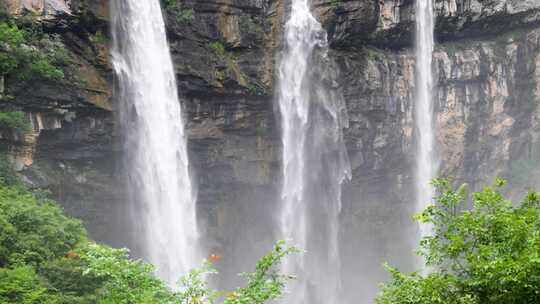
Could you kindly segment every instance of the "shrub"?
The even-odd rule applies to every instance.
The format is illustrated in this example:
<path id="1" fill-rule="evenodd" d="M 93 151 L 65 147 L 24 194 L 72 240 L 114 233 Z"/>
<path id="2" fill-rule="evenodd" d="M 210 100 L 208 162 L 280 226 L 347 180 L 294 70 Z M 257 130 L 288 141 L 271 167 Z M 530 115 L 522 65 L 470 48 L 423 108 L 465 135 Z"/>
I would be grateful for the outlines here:
<path id="1" fill-rule="evenodd" d="M 183 24 L 189 24 L 193 21 L 194 17 L 194 10 L 191 8 L 187 8 L 182 5 L 178 0 L 163 0 L 163 4 L 167 12 L 173 16 L 178 23 Z"/>
<path id="2" fill-rule="evenodd" d="M 16 303 L 23 304 L 46 303 L 47 299 L 46 289 L 42 285 L 39 277 L 36 273 L 34 269 L 28 266 L 22 266 L 12 269 L 0 269 L 0 303 Z"/>
<path id="3" fill-rule="evenodd" d="M 217 55 L 224 56 L 226 52 L 225 47 L 222 42 L 218 41 L 214 41 L 214 42 L 209 43 L 209 48 L 214 51 Z"/>
<path id="4" fill-rule="evenodd" d="M 261 96 L 265 94 L 265 90 L 264 89 L 261 85 L 255 83 L 251 83 L 246 86 L 247 87 L 247 91 L 252 95 L 256 95 Z"/>
<path id="5" fill-rule="evenodd" d="M 407 275 L 391 268 L 392 279 L 386 284 L 377 300 L 377 304 L 438 304 L 449 303 L 492 304 L 515 303 L 540 303 L 540 221 L 540 193 L 530 192 L 519 206 L 515 206 L 501 194 L 500 190 L 506 183 L 497 179 L 494 185 L 472 195 L 472 210 L 467 210 L 466 205 L 470 198 L 464 186 L 454 190 L 447 180 L 436 180 L 434 184 L 441 194 L 436 198 L 436 204 L 425 210 L 417 219 L 434 226 L 434 234 L 421 240 L 421 253 L 433 271 L 425 277 L 415 273 Z"/>
<path id="6" fill-rule="evenodd" d="M 14 75 L 23 80 L 29 80 L 35 78 L 39 78 L 56 81 L 63 79 L 64 75 L 62 71 L 59 67 L 62 63 L 61 57 L 65 59 L 67 53 L 58 42 L 58 37 L 48 36 L 39 31 L 32 28 L 27 30 L 21 29 L 14 23 L 8 20 L 0 20 L 0 75 Z"/>
<path id="7" fill-rule="evenodd" d="M 70 252 L 64 256 L 44 263 L 39 269 L 39 274 L 45 283 L 45 287 L 50 291 L 58 291 L 57 297 L 61 298 L 78 299 L 69 303 L 95 303 L 98 297 L 98 290 L 102 287 L 104 283 L 102 279 L 90 274 L 84 274 L 88 266 L 86 262 L 73 252 Z"/>
<path id="8" fill-rule="evenodd" d="M 14 24 L 3 20 L 0 24 L 0 40 L 1 42 L 13 47 L 17 47 L 25 42 L 25 32 L 21 30 Z M 7 46 L 2 46 L 5 47 Z"/>
<path id="9" fill-rule="evenodd" d="M 0 187 L 0 303 L 59 303 L 144 304 L 148 303 L 163 304 L 181 303 L 186 304 L 205 304 L 214 303 L 219 293 L 209 289 L 206 280 L 206 274 L 215 272 L 207 263 L 203 268 L 194 270 L 180 280 L 183 287 L 181 292 L 174 292 L 153 275 L 153 266 L 140 261 L 130 260 L 127 249 L 115 249 L 88 241 L 81 223 L 64 215 L 61 209 L 50 200 L 42 199 L 42 195 L 35 195 L 19 186 L 7 186 L 3 183 Z M 279 242 L 271 253 L 257 263 L 254 273 L 244 274 L 248 285 L 229 294 L 223 303 L 230 304 L 248 303 L 253 304 L 261 304 L 280 297 L 285 283 L 291 278 L 280 274 L 276 270 L 284 257 L 295 250 Z"/>
<path id="10" fill-rule="evenodd" d="M 37 267 L 41 266 L 44 262 L 62 256 L 72 249 L 75 245 L 85 237 L 85 232 L 80 222 L 65 216 L 61 210 L 52 201 L 44 200 L 39 200 L 31 193 L 18 187 L 8 187 L 2 186 L 0 190 L 0 267 L 22 264 Z"/>
<path id="11" fill-rule="evenodd" d="M 285 243 L 282 241 L 277 243 L 272 252 L 261 259 L 257 262 L 255 272 L 243 274 L 243 276 L 247 281 L 246 287 L 240 288 L 230 294 L 224 302 L 224 304 L 241 304 L 245 303 L 258 304 L 266 303 L 267 301 L 279 299 L 282 295 L 286 282 L 293 277 L 277 273 L 276 268 L 286 256 L 297 251 L 294 247 L 287 247 Z"/>
<path id="12" fill-rule="evenodd" d="M 236 289 L 235 291 L 226 293 L 226 297 L 222 303 L 225 304 L 260 304 L 279 299 L 282 295 L 286 283 L 293 278 L 291 276 L 278 273 L 277 269 L 285 257 L 292 253 L 299 252 L 296 248 L 287 246 L 284 241 L 279 241 L 270 253 L 259 260 L 256 265 L 254 272 L 241 274 L 246 280 L 246 286 Z M 177 294 L 177 298 L 181 304 L 209 304 L 214 303 L 218 296 L 224 293 L 209 289 L 205 279 L 210 275 L 217 273 L 208 262 L 202 268 L 194 270 L 180 280 L 181 285 L 183 292 Z"/>
<path id="13" fill-rule="evenodd" d="M 190 24 L 194 19 L 194 10 L 190 8 L 178 8 L 173 11 L 175 13 L 173 13 L 177 22 L 181 24 Z"/>
<path id="14" fill-rule="evenodd" d="M 28 71 L 29 71 L 29 75 L 26 78 L 26 80 L 30 79 L 34 75 L 39 75 L 45 79 L 54 80 L 60 80 L 64 78 L 64 73 L 60 70 L 53 66 L 49 60 L 45 58 L 38 56 L 30 63 Z"/>
<path id="15" fill-rule="evenodd" d="M 31 131 L 31 126 L 28 120 L 23 112 L 17 111 L 12 112 L 0 112 L 0 129 L 11 130 L 22 134 L 27 133 Z"/>
<path id="16" fill-rule="evenodd" d="M 20 182 L 12 165 L 6 154 L 4 152 L 0 152 L 0 185 L 14 186 L 19 185 Z"/>

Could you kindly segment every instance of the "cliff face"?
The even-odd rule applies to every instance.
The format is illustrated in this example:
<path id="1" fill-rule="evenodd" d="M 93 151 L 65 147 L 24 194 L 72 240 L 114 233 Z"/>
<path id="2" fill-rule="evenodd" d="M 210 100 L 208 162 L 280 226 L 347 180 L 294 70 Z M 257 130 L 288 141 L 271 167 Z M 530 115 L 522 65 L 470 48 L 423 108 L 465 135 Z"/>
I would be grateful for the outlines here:
<path id="1" fill-rule="evenodd" d="M 84 217 L 94 234 L 108 241 L 114 241 L 107 236 L 106 220 L 99 215 L 109 213 L 121 196 L 114 185 L 117 181 L 114 177 L 114 120 L 111 114 L 113 107 L 111 96 L 112 80 L 108 59 L 106 36 L 108 32 L 107 3 L 75 1 L 65 2 L 61 0 L 1 1 L 0 8 L 24 23 L 34 24 L 36 30 L 57 38 L 65 52 L 65 64 L 61 67 L 65 76 L 62 80 L 38 80 L 21 81 L 15 77 L 6 76 L 1 110 L 21 110 L 26 112 L 31 121 L 34 131 L 21 140 L 14 140 L 8 136 L 2 137 L 2 146 L 7 144 L 7 148 L 24 180 L 31 186 L 49 189 L 64 205 L 71 214 Z"/>
<path id="2" fill-rule="evenodd" d="M 198 186 L 202 226 L 209 237 L 208 247 L 229 258 L 224 273 L 238 272 L 245 263 L 243 257 L 254 258 L 273 237 L 271 229 L 279 188 L 280 168 L 279 118 L 274 110 L 275 69 L 290 1 L 278 0 L 183 0 L 180 6 L 167 10 L 168 32 L 182 100 L 188 118 L 189 148 Z M 349 118 L 345 136 L 353 171 L 353 180 L 345 186 L 342 228 L 344 262 L 349 265 L 346 275 L 369 274 L 356 288 L 359 297 L 373 292 L 375 279 L 381 275 L 380 262 L 388 259 L 406 264 L 401 255 L 412 250 L 407 237 L 415 233 L 410 218 L 413 206 L 414 125 L 413 120 L 414 88 L 414 0 L 313 0 L 313 10 L 328 32 L 336 84 L 345 96 Z M 476 187 L 498 176 L 509 178 L 513 193 L 538 184 L 536 177 L 540 175 L 540 113 L 537 106 L 540 93 L 540 2 L 533 0 L 438 0 L 436 34 L 438 42 L 435 57 L 436 86 L 437 138 L 442 174 Z M 7 0 L 9 12 L 17 15 L 29 10 L 38 14 L 51 33 L 58 33 L 73 59 L 68 79 L 65 83 L 34 83 L 21 87 L 16 83 L 6 82 L 6 90 L 15 97 L 8 106 L 23 109 L 35 123 L 35 140 L 9 144 L 22 175 L 33 185 L 50 188 L 69 211 L 84 218 L 95 237 L 117 244 L 114 231 L 122 235 L 121 229 L 114 227 L 123 206 L 119 156 L 122 151 L 115 130 L 112 74 L 107 58 L 107 0 L 82 0 L 66 3 L 61 0 L 22 1 Z"/>

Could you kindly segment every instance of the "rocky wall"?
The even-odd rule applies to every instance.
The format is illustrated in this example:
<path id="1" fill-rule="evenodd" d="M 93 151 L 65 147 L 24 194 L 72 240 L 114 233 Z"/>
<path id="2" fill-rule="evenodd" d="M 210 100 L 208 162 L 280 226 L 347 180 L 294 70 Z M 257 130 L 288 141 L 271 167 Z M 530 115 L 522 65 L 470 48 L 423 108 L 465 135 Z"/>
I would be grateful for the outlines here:
<path id="1" fill-rule="evenodd" d="M 168 32 L 180 93 L 188 123 L 189 146 L 193 169 L 197 181 L 201 224 L 210 251 L 223 255 L 222 271 L 228 276 L 244 270 L 269 247 L 276 234 L 272 229 L 280 184 L 280 159 L 279 118 L 275 109 L 275 76 L 290 2 L 283 0 L 185 0 L 181 2 L 182 15 L 177 11 L 166 11 Z M 351 300 L 371 298 L 376 287 L 376 281 L 385 278 L 381 263 L 387 259 L 404 267 L 410 266 L 414 228 L 411 218 L 413 208 L 414 124 L 414 0 L 313 0 L 313 11 L 327 30 L 331 48 L 329 55 L 336 67 L 336 84 L 345 96 L 349 119 L 345 137 L 354 176 L 345 186 L 342 217 L 343 261 L 348 264 L 344 282 L 350 282 Z M 434 102 L 437 114 L 437 143 L 442 174 L 477 187 L 497 176 L 509 178 L 513 195 L 538 185 L 540 169 L 538 97 L 540 93 L 540 2 L 532 0 L 437 0 L 437 13 Z M 25 110 L 34 123 L 34 136 L 25 143 L 6 142 L 15 156 L 21 174 L 31 186 L 49 188 L 70 212 L 84 219 L 95 238 L 121 245 L 129 219 L 118 220 L 124 207 L 121 168 L 121 147 L 114 119 L 113 79 L 108 57 L 107 0 L 49 0 L 33 1 L 7 0 L 9 13 L 20 17 L 28 11 L 51 33 L 60 35 L 73 60 L 66 82 L 21 84 L 6 79 L 6 90 L 15 98 L 3 107 Z"/>

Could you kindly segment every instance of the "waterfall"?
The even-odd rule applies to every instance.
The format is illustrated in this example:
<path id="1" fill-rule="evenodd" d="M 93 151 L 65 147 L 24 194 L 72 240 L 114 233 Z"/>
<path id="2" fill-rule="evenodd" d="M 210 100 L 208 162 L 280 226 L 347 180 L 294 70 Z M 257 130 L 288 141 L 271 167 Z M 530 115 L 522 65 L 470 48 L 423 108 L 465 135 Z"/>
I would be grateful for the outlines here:
<path id="1" fill-rule="evenodd" d="M 198 237 L 194 188 L 190 179 L 186 139 L 181 108 L 179 101 L 173 66 L 166 38 L 165 27 L 159 0 L 111 0 L 113 44 L 112 59 L 117 77 L 120 121 L 124 143 L 128 191 L 133 209 L 133 224 L 144 257 L 157 266 L 157 275 L 172 285 L 198 262 Z"/>
<path id="2" fill-rule="evenodd" d="M 416 101 L 415 105 L 416 149 L 416 212 L 422 212 L 431 202 L 434 195 L 434 190 L 429 182 L 436 176 L 437 168 L 437 162 L 434 144 L 435 140 L 433 98 L 432 94 L 433 84 L 433 76 L 432 65 L 434 45 L 434 16 L 432 0 L 416 0 Z M 431 225 L 420 223 L 419 230 L 420 238 L 430 235 L 432 230 Z"/>
<path id="3" fill-rule="evenodd" d="M 350 168 L 347 155 L 343 141 L 342 128 L 346 126 L 347 119 L 343 99 L 339 93 L 334 80 L 336 76 L 327 56 L 328 47 L 326 33 L 310 12 L 308 0 L 293 0 L 290 18 L 286 24 L 285 33 L 285 45 L 279 68 L 279 90 L 278 95 L 282 134 L 282 179 L 281 206 L 278 216 L 281 237 L 292 240 L 294 244 L 308 252 L 297 260 L 287 261 L 284 265 L 284 272 L 298 274 L 298 279 L 286 301 L 293 304 L 310 303 L 339 303 L 340 266 L 339 243 L 339 216 L 341 209 L 341 185 L 350 175 Z"/>

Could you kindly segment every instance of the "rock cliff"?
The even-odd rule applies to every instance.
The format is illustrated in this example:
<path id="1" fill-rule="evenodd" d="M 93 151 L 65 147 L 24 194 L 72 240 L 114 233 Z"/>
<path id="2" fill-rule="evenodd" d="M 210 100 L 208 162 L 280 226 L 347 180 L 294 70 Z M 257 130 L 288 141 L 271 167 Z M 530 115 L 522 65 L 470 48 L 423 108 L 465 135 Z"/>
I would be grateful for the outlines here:
<path id="1" fill-rule="evenodd" d="M 243 270 L 245 251 L 250 258 L 261 254 L 272 237 L 272 217 L 280 182 L 280 159 L 279 119 L 274 108 L 275 69 L 282 43 L 283 25 L 287 18 L 290 0 L 182 0 L 180 5 L 166 9 L 168 33 L 183 105 L 188 118 L 189 148 L 199 188 L 199 206 L 209 247 L 227 258 L 226 274 Z M 373 293 L 375 278 L 382 278 L 381 264 L 385 259 L 407 264 L 402 257 L 413 250 L 407 236 L 415 233 L 411 223 L 414 144 L 413 106 L 414 102 L 414 0 L 312 0 L 313 10 L 327 31 L 331 47 L 330 58 L 335 64 L 336 84 L 345 96 L 349 119 L 345 137 L 353 169 L 353 180 L 345 186 L 342 218 L 343 256 L 349 266 L 345 276 L 370 275 L 355 281 L 358 299 Z M 435 106 L 437 114 L 437 146 L 441 161 L 441 174 L 477 187 L 498 175 L 509 179 L 512 194 L 539 185 L 540 165 L 540 2 L 533 0 L 437 0 L 435 71 Z M 114 123 L 113 79 L 108 60 L 108 0 L 7 0 L 5 10 L 19 18 L 29 15 L 49 33 L 59 35 L 72 60 L 66 68 L 67 80 L 60 82 L 15 83 L 6 78 L 5 90 L 14 98 L 1 107 L 21 109 L 32 119 L 35 133 L 26 140 L 14 141 L 3 137 L 21 174 L 30 185 L 49 188 L 71 213 L 85 219 L 94 237 L 119 245 L 118 235 L 125 235 L 118 220 L 123 205 L 119 157 L 122 153 Z"/>

